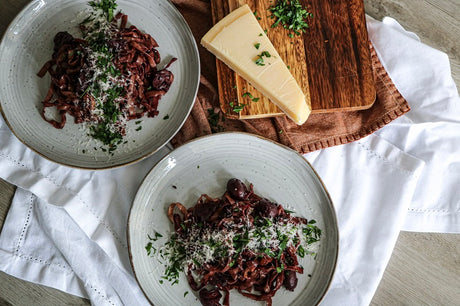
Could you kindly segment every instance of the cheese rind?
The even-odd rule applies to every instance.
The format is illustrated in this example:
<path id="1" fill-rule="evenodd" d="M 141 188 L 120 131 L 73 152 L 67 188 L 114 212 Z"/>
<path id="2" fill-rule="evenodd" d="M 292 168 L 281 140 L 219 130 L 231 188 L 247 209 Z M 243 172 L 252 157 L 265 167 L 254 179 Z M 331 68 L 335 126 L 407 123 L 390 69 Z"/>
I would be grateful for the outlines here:
<path id="1" fill-rule="evenodd" d="M 278 106 L 283 112 L 297 124 L 303 124 L 307 119 L 311 111 L 311 108 L 298 84 L 266 35 L 248 5 L 244 5 L 232 12 L 220 21 L 203 36 L 201 44 L 238 74 L 252 85 L 272 102 Z M 270 57 L 263 56 L 263 66 L 254 63 L 264 51 L 269 53 Z M 260 44 L 257 49 L 254 44 Z"/>

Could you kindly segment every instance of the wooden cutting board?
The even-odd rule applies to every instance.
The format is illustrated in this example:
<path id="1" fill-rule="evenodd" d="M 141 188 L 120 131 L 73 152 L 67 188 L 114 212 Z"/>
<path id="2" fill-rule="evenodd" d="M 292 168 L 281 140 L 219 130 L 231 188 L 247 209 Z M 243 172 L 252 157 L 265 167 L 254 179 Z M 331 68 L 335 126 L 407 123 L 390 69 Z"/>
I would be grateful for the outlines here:
<path id="1" fill-rule="evenodd" d="M 281 26 L 275 28 L 271 27 L 275 20 L 268 17 L 271 13 L 267 10 L 276 0 L 211 0 L 213 20 L 215 24 L 233 10 L 247 3 L 255 13 L 263 29 L 267 29 L 267 35 L 309 99 L 311 100 L 312 113 L 320 113 L 358 110 L 370 108 L 375 100 L 376 94 L 372 71 L 363 0 L 301 0 L 304 7 L 314 15 L 307 20 L 310 26 L 303 35 L 296 35 L 292 38 L 288 36 L 289 32 Z M 283 114 L 279 109 L 247 82 L 230 69 L 227 65 L 217 59 L 217 65 L 219 96 L 222 111 L 230 118 L 248 119 L 278 116 Z M 233 111 L 236 102 L 247 105 L 239 112 Z M 251 93 L 253 97 L 260 98 L 257 102 L 253 102 L 247 92 Z"/>

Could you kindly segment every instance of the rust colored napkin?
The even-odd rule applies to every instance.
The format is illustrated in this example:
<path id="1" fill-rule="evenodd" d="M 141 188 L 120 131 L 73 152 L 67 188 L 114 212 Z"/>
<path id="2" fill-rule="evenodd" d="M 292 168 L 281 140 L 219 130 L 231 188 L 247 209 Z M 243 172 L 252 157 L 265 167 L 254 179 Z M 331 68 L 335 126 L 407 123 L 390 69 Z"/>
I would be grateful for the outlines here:
<path id="1" fill-rule="evenodd" d="M 192 30 L 198 45 L 201 59 L 201 81 L 197 97 L 190 115 L 179 132 L 171 141 L 174 147 L 194 138 L 220 131 L 242 131 L 260 135 L 288 146 L 301 153 L 306 153 L 325 148 L 355 141 L 372 133 L 410 110 L 408 103 L 399 92 L 382 65 L 372 45 L 370 45 L 372 61 L 377 97 L 373 106 L 367 110 L 321 114 L 311 114 L 306 123 L 300 127 L 284 116 L 271 118 L 238 120 L 224 118 L 219 106 L 217 91 L 217 75 L 214 56 L 199 44 L 201 38 L 212 26 L 211 10 L 209 1 L 191 0 L 173 0 L 176 6 L 184 16 Z"/>

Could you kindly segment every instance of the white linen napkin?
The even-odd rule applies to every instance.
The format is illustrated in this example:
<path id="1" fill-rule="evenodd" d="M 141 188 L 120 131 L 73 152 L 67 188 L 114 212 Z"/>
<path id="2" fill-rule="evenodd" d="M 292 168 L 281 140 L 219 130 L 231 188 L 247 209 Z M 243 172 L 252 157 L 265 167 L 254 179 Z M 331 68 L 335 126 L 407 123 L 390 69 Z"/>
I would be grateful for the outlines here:
<path id="1" fill-rule="evenodd" d="M 31 193 L 19 188 L 16 193 L 0 239 L 0 266 L 3 271 L 12 275 L 34 282 L 53 287 L 72 294 L 89 298 L 94 305 L 148 305 L 130 270 L 126 266 L 121 268 L 117 264 L 117 254 L 109 254 L 87 236 L 63 208 L 48 204 Z"/>
<path id="2" fill-rule="evenodd" d="M 368 19 L 369 34 L 383 65 L 399 90 L 411 107 L 411 111 L 375 133 L 402 150 L 424 161 L 426 165 L 409 208 L 404 225 L 400 230 L 411 231 L 456 233 L 460 232 L 460 194 L 458 186 L 460 185 L 460 99 L 456 86 L 451 76 L 449 61 L 447 55 L 426 45 L 422 44 L 416 34 L 407 32 L 392 18 L 385 18 L 382 23 Z"/>
<path id="3" fill-rule="evenodd" d="M 412 107 L 412 111 L 374 134 L 356 142 L 307 154 L 306 158 L 311 161 L 328 188 L 337 211 L 340 234 L 340 247 L 337 270 L 329 292 L 323 301 L 323 305 L 365 305 L 369 303 L 376 289 L 388 261 L 401 228 L 420 231 L 433 230 L 451 232 L 460 232 L 458 219 L 460 196 L 452 186 L 459 185 L 460 155 L 460 125 L 459 97 L 451 77 L 446 55 L 421 44 L 414 35 L 406 32 L 392 18 L 379 22 L 368 19 L 369 34 L 383 64 L 399 89 Z M 147 303 L 135 281 L 129 263 L 125 230 L 128 211 L 141 180 L 160 157 L 168 152 L 168 148 L 141 162 L 121 169 L 101 171 L 89 171 L 66 168 L 45 160 L 28 149 L 14 137 L 2 119 L 0 119 L 0 177 L 19 186 L 0 236 L 0 270 L 20 278 L 50 286 L 73 294 L 88 297 L 96 305 L 135 305 Z M 425 192 L 426 184 L 433 184 L 440 190 L 430 195 Z M 447 185 L 439 182 L 446 174 L 451 181 Z"/>

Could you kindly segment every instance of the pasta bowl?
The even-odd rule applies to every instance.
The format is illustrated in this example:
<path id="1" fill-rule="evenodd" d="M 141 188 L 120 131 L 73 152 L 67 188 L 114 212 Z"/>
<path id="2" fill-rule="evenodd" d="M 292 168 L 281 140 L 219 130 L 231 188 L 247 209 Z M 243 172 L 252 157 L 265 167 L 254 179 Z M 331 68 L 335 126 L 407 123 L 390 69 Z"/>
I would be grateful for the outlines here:
<path id="1" fill-rule="evenodd" d="M 87 0 L 33 0 L 20 12 L 7 29 L 0 44 L 0 106 L 4 119 L 15 136 L 31 149 L 42 156 L 54 162 L 68 166 L 87 169 L 105 169 L 126 165 L 142 159 L 157 151 L 168 142 L 178 131 L 189 114 L 195 99 L 199 83 L 200 68 L 198 50 L 190 29 L 180 13 L 168 0 L 149 1 L 145 0 L 118 0 L 118 9 L 129 16 L 127 21 L 153 37 L 159 44 L 158 50 L 162 58 L 159 67 L 164 67 L 173 57 L 178 59 L 168 68 L 174 75 L 174 80 L 167 94 L 162 97 L 158 107 L 159 115 L 153 118 L 141 118 L 142 129 L 132 120 L 128 121 L 123 143 L 114 151 L 109 153 L 100 149 L 100 142 L 89 136 L 88 128 L 81 124 L 75 124 L 73 118 L 67 114 L 67 122 L 63 129 L 56 129 L 41 117 L 42 103 L 50 85 L 50 78 L 48 74 L 41 79 L 37 75 L 43 65 L 50 59 L 53 52 L 53 39 L 57 32 L 66 31 L 76 37 L 81 37 L 79 25 L 88 15 L 91 10 Z"/>
<path id="2" fill-rule="evenodd" d="M 298 153 L 286 147 L 260 137 L 244 133 L 222 133 L 196 139 L 181 146 L 163 158 L 150 172 L 145 178 L 138 191 L 131 209 L 128 224 L 128 237 L 131 262 L 136 278 L 147 298 L 155 305 L 200 305 L 198 294 L 190 288 L 184 273 L 180 274 L 178 283 L 173 285 L 162 277 L 165 273 L 165 266 L 161 259 L 156 256 L 148 255 L 146 248 L 151 238 L 162 236 L 155 243 L 163 244 L 174 230 L 168 218 L 168 208 L 171 203 L 181 202 L 186 208 L 194 206 L 201 194 L 206 194 L 212 197 L 220 197 L 225 193 L 227 181 L 232 178 L 238 178 L 247 184 L 252 183 L 255 193 L 281 205 L 286 209 L 294 211 L 293 215 L 316 220 L 317 225 L 322 231 L 322 237 L 318 243 L 315 256 L 307 256 L 300 261 L 305 271 L 298 275 L 298 284 L 293 293 L 282 288 L 273 296 L 273 305 L 314 305 L 319 303 L 329 287 L 335 269 L 338 251 L 338 231 L 335 213 L 332 202 L 324 185 L 311 165 Z M 230 305 L 263 305 L 265 303 L 251 300 L 232 290 L 230 294 Z"/>

